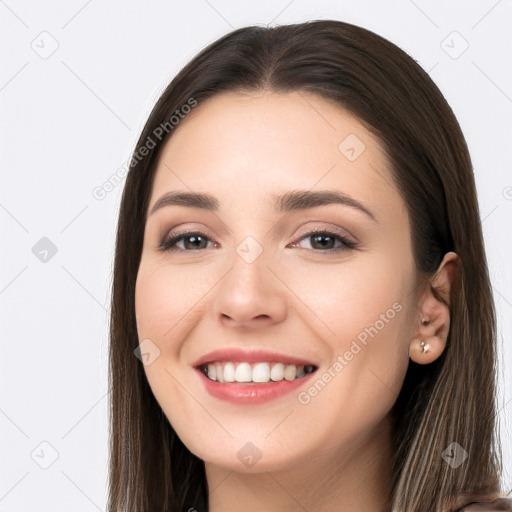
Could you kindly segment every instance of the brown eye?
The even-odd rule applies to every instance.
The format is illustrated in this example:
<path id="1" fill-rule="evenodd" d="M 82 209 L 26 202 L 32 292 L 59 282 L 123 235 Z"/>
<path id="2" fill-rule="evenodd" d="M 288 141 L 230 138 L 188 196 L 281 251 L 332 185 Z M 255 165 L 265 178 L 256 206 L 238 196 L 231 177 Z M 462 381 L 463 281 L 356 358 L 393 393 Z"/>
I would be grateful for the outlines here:
<path id="1" fill-rule="evenodd" d="M 188 251 L 193 251 L 205 249 L 205 243 L 210 238 L 203 233 L 194 231 L 173 235 L 164 240 L 159 246 L 159 250 L 164 251 L 171 251 L 175 250 Z M 184 244 L 183 248 L 176 246 L 179 241 L 183 240 Z"/>
<path id="2" fill-rule="evenodd" d="M 311 239 L 311 248 L 305 248 L 311 250 L 330 252 L 335 251 L 342 251 L 355 248 L 357 244 L 345 237 L 333 232 L 315 230 L 309 232 L 300 239 L 300 241 L 307 239 Z M 299 242 L 295 242 L 292 246 L 296 247 Z M 336 248 L 335 246 L 338 241 L 338 245 Z"/>

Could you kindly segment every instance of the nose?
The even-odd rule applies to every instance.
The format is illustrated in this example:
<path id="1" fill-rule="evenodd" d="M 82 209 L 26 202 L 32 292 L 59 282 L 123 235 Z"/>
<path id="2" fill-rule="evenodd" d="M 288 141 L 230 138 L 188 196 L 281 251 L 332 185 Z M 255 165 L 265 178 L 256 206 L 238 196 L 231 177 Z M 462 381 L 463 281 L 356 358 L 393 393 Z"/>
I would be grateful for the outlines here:
<path id="1" fill-rule="evenodd" d="M 213 302 L 213 311 L 216 318 L 224 327 L 234 327 L 245 330 L 270 326 L 283 321 L 286 315 L 287 304 L 286 295 L 287 288 L 279 277 L 279 272 L 264 253 L 250 263 L 236 253 L 232 261 L 232 266 L 216 286 L 216 291 Z"/>

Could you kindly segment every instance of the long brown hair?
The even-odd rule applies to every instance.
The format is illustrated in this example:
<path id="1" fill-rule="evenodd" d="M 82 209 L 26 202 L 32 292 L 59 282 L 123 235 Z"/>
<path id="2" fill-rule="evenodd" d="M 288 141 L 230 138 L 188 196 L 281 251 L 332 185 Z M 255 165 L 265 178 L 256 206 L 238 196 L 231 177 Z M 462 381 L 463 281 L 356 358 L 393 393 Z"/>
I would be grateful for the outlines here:
<path id="1" fill-rule="evenodd" d="M 152 394 L 141 363 L 133 354 L 138 345 L 134 301 L 135 283 L 142 250 L 146 215 L 157 159 L 164 144 L 179 126 L 169 122 L 173 115 L 187 112 L 184 106 L 202 102 L 223 91 L 310 91 L 350 111 L 381 141 L 394 171 L 394 180 L 408 208 L 415 261 L 418 272 L 432 278 L 445 253 L 454 250 L 460 257 L 459 273 L 450 298 L 450 331 L 446 348 L 441 357 L 428 366 L 410 362 L 402 389 L 394 407 L 394 471 L 388 511 L 393 512 L 448 512 L 471 501 L 492 499 L 500 494 L 501 457 L 496 415 L 496 322 L 471 161 L 462 131 L 446 100 L 425 71 L 400 48 L 370 31 L 341 21 L 323 20 L 269 28 L 254 26 L 234 30 L 206 47 L 178 73 L 162 94 L 146 122 L 133 154 L 120 205 L 114 268 L 110 334 L 111 437 L 108 510 L 112 512 L 208 511 L 208 493 L 203 461 L 191 453 L 181 442 Z M 445 462 L 441 454 L 454 441 L 469 454 L 469 460 L 455 469 Z"/>

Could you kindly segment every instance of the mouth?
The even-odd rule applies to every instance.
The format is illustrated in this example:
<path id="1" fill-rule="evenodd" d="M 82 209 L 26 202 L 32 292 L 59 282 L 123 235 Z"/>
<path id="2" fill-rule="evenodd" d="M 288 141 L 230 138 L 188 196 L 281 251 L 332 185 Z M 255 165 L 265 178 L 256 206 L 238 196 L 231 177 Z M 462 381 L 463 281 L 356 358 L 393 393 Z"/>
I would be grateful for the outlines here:
<path id="1" fill-rule="evenodd" d="M 227 347 L 212 351 L 204 355 L 192 364 L 199 377 L 204 391 L 216 399 L 242 406 L 257 405 L 289 396 L 293 391 L 306 386 L 320 366 L 311 360 L 261 348 L 253 349 L 234 347 Z"/>
<path id="2" fill-rule="evenodd" d="M 259 362 L 253 363 L 241 361 L 213 361 L 208 363 L 203 364 L 196 366 L 209 380 L 221 383 L 232 383 L 244 385 L 265 384 L 272 382 L 289 381 L 289 382 L 302 379 L 314 372 L 319 368 L 311 364 L 288 364 L 281 362 Z"/>

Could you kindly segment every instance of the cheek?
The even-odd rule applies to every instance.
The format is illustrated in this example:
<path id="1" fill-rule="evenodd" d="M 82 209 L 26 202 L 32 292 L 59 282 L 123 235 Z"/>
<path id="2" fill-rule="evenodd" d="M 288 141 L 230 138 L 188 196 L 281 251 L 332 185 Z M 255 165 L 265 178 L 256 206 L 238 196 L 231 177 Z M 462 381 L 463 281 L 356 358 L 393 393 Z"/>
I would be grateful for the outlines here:
<path id="1" fill-rule="evenodd" d="M 186 279 L 187 273 L 173 270 L 169 267 L 149 263 L 141 262 L 137 278 L 135 292 L 135 305 L 139 337 L 151 335 L 160 338 L 186 313 L 193 301 L 193 289 L 190 285 L 190 279 Z"/>
<path id="2" fill-rule="evenodd" d="M 219 279 L 212 270 L 204 271 L 194 265 L 185 265 L 179 266 L 166 264 L 158 260 L 141 261 L 137 278 L 135 290 L 135 307 L 139 340 L 149 338 L 157 344 L 162 353 L 162 362 L 169 362 L 177 357 L 182 343 L 197 324 L 198 318 L 203 317 L 208 305 L 208 293 L 215 285 Z"/>
<path id="3" fill-rule="evenodd" d="M 139 342 L 148 339 L 158 347 L 158 351 L 150 344 L 150 353 L 156 354 L 150 364 L 144 365 L 144 371 L 149 384 L 156 399 L 164 411 L 171 424 L 181 426 L 180 431 L 186 430 L 186 426 L 182 426 L 183 418 L 199 413 L 189 401 L 189 397 L 183 392 L 182 377 L 175 374 L 176 365 L 179 361 L 180 349 L 182 342 L 193 328 L 192 322 L 194 315 L 201 306 L 200 298 L 205 292 L 201 294 L 192 283 L 190 270 L 165 265 L 160 262 L 148 259 L 141 261 L 135 287 L 135 307 Z M 187 408 L 191 410 L 186 414 L 182 414 Z M 189 388 L 190 383 L 184 386 Z"/>
<path id="4" fill-rule="evenodd" d="M 363 255 L 343 263 L 331 265 L 310 265 L 297 273 L 295 269 L 284 275 L 284 279 L 300 300 L 296 301 L 304 312 L 304 319 L 309 318 L 308 323 L 312 321 L 321 325 L 324 333 L 331 339 L 337 339 L 341 345 L 362 333 L 361 338 L 364 338 L 365 329 L 376 324 L 378 331 L 396 332 L 397 326 L 405 315 L 401 314 L 410 286 L 410 280 L 407 273 L 399 271 L 399 267 L 407 263 L 381 253 L 378 257 Z"/>
<path id="5" fill-rule="evenodd" d="M 398 397 L 408 365 L 408 346 L 407 333 L 413 307 L 406 292 L 407 284 L 396 279 L 396 262 L 382 260 L 378 263 L 356 270 L 352 268 L 341 269 L 331 276 L 328 287 L 315 288 L 313 279 L 304 280 L 304 290 L 308 289 L 307 302 L 317 317 L 323 321 L 317 333 L 328 333 L 321 337 L 325 352 L 331 354 L 327 364 L 298 399 L 304 406 L 304 412 L 318 424 L 323 424 L 329 432 L 322 448 L 327 451 L 343 440 L 348 441 L 355 431 L 361 433 L 377 427 L 392 407 Z M 337 422 L 333 423 L 333 417 L 342 418 L 343 428 Z"/>
<path id="6" fill-rule="evenodd" d="M 142 263 L 137 276 L 135 292 L 135 308 L 139 341 L 147 337 L 152 338 L 156 335 L 162 326 L 162 321 L 165 316 L 165 309 L 172 303 L 170 295 L 172 287 L 166 287 L 164 282 L 157 278 L 156 273 L 145 267 Z"/>
<path id="7" fill-rule="evenodd" d="M 414 309 L 412 298 L 413 269 L 412 260 L 398 259 L 396 255 L 380 253 L 377 257 L 373 255 L 364 255 L 340 265 L 311 267 L 293 279 L 290 274 L 288 282 L 298 297 L 303 298 L 307 306 L 301 318 L 323 342 L 324 348 L 330 355 L 332 373 L 340 376 L 331 388 L 331 392 L 354 397 L 354 404 L 374 403 L 380 393 L 390 393 L 391 400 L 398 394 L 408 363 L 409 332 Z M 340 363 L 332 368 L 336 359 Z"/>

